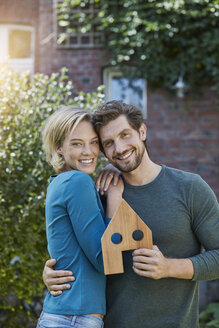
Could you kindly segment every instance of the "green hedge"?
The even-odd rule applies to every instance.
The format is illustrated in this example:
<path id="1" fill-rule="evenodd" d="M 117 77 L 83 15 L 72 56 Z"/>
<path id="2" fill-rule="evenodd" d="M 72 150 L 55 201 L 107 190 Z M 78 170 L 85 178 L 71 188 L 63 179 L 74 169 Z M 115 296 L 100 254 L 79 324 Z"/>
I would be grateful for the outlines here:
<path id="1" fill-rule="evenodd" d="M 43 122 L 51 113 L 62 105 L 73 104 L 94 111 L 103 99 L 102 88 L 91 94 L 80 93 L 77 97 L 72 97 L 73 85 L 68 80 L 65 68 L 59 73 L 55 73 L 50 76 L 39 74 L 31 76 L 27 73 L 17 74 L 4 64 L 0 69 L 0 192 L 0 200 L 1 204 L 0 213 L 0 322 L 4 319 L 4 328 L 27 327 L 27 322 L 34 319 L 34 314 L 24 309 L 24 305 L 31 304 L 42 296 L 43 290 L 42 273 L 44 262 L 48 258 L 46 240 L 44 211 L 45 195 L 49 176 L 53 171 L 46 162 L 43 154 L 41 140 L 41 129 Z"/>

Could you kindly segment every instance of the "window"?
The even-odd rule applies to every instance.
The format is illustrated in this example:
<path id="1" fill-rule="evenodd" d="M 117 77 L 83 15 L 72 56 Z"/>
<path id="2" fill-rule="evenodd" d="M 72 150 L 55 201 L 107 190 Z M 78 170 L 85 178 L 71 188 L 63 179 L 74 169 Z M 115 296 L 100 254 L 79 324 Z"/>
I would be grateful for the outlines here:
<path id="1" fill-rule="evenodd" d="M 103 33 L 98 30 L 98 26 L 95 22 L 95 17 L 97 16 L 98 8 L 98 3 L 92 3 L 88 4 L 83 7 L 79 6 L 74 6 L 72 7 L 70 2 L 63 5 L 63 2 L 60 0 L 54 0 L 55 23 L 57 46 L 57 48 L 65 49 L 66 48 L 94 48 L 103 46 Z"/>
<path id="2" fill-rule="evenodd" d="M 0 59 L 0 63 L 6 60 L 8 60 L 9 65 L 14 69 L 18 71 L 28 70 L 32 74 L 34 70 L 34 41 L 33 28 L 29 26 L 13 25 L 0 25 L 0 34 L 1 46 Z"/>
<path id="3" fill-rule="evenodd" d="M 103 80 L 105 87 L 105 91 L 106 101 L 115 100 L 121 100 L 126 103 L 134 105 L 142 111 L 144 118 L 148 117 L 147 116 L 147 109 L 146 86 L 146 80 L 142 78 L 133 78 L 123 77 L 121 72 L 117 70 L 107 69 L 104 72 Z"/>

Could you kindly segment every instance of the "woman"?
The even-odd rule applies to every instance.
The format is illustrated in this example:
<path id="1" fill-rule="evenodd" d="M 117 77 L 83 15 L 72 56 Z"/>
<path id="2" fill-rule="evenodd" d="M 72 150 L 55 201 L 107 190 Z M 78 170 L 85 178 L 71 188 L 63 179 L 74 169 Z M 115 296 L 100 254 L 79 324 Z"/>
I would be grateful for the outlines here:
<path id="1" fill-rule="evenodd" d="M 46 225 L 49 255 L 57 260 L 56 269 L 61 269 L 73 271 L 76 278 L 70 289 L 63 292 L 60 296 L 54 297 L 48 292 L 44 301 L 43 311 L 39 319 L 37 328 L 55 327 L 59 328 L 66 327 L 87 327 L 98 328 L 103 327 L 103 317 L 105 313 L 105 277 L 103 273 L 103 268 L 100 239 L 106 227 L 105 217 L 101 202 L 93 180 L 89 177 L 95 170 L 97 160 L 99 153 L 99 144 L 98 137 L 92 125 L 92 117 L 88 112 L 74 107 L 67 107 L 52 114 L 46 122 L 43 133 L 43 140 L 45 152 L 48 160 L 55 170 L 57 174 L 51 177 L 46 199 Z M 107 217 L 111 217 L 121 201 L 123 189 L 123 184 L 120 180 L 116 187 L 111 186 L 107 193 Z"/>

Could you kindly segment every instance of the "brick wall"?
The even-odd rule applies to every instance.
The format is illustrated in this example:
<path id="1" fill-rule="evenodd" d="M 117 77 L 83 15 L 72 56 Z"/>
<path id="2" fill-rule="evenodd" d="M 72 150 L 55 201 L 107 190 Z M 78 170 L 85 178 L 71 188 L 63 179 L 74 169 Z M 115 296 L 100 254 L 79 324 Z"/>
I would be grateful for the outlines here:
<path id="1" fill-rule="evenodd" d="M 24 24 L 28 25 L 35 26 L 37 22 L 38 12 L 38 0 L 24 0 L 20 1 L 16 0 L 1 0 L 0 3 L 0 23 L 3 24 Z"/>
<path id="2" fill-rule="evenodd" d="M 208 87 L 203 88 L 202 94 L 198 95 L 192 100 L 185 99 L 181 100 L 172 97 L 168 97 L 167 94 L 161 91 L 153 92 L 148 91 L 148 117 L 147 121 L 148 129 L 148 139 L 149 147 L 152 159 L 157 162 L 166 164 L 173 167 L 200 174 L 213 189 L 219 199 L 219 114 L 216 101 L 217 99 L 216 93 Z"/>
<path id="3" fill-rule="evenodd" d="M 40 0 L 39 4 L 39 63 L 37 69 L 40 72 L 45 72 L 49 74 L 58 71 L 64 66 L 68 68 L 70 78 L 73 80 L 75 88 L 75 92 L 83 90 L 88 91 L 95 90 L 101 83 L 101 68 L 103 60 L 102 55 L 99 49 L 73 49 L 69 50 L 65 49 L 57 49 L 55 42 L 54 27 L 53 4 L 52 0 Z"/>

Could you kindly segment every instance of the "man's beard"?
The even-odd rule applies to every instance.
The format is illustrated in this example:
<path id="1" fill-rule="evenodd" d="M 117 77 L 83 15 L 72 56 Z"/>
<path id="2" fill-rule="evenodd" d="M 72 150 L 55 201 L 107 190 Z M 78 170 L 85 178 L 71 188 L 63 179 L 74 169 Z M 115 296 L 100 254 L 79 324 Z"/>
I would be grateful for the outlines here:
<path id="1" fill-rule="evenodd" d="M 136 156 L 133 162 L 124 164 L 121 163 L 121 164 L 116 161 L 114 162 L 113 160 L 111 163 L 122 172 L 127 173 L 133 171 L 141 164 L 143 156 L 144 156 L 145 148 L 143 145 L 142 148 L 139 154 L 136 154 Z"/>

